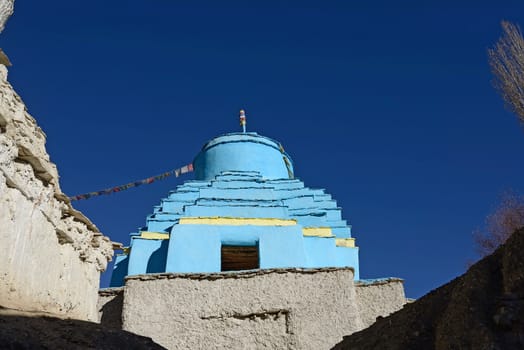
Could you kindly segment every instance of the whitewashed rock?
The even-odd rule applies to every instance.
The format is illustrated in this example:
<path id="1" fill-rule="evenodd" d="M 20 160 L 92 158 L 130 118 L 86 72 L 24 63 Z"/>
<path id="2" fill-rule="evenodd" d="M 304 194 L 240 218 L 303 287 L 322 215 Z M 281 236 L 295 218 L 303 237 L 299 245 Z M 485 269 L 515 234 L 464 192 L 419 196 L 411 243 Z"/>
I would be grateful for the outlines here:
<path id="1" fill-rule="evenodd" d="M 100 274 L 106 267 L 113 254 L 110 240 L 101 234 L 94 224 L 72 207 L 68 199 L 60 190 L 58 173 L 55 165 L 50 160 L 45 148 L 46 136 L 28 112 L 24 104 L 7 80 L 7 69 L 0 64 L 0 306 L 24 310 L 49 312 L 80 319 L 97 320 L 97 295 Z"/>

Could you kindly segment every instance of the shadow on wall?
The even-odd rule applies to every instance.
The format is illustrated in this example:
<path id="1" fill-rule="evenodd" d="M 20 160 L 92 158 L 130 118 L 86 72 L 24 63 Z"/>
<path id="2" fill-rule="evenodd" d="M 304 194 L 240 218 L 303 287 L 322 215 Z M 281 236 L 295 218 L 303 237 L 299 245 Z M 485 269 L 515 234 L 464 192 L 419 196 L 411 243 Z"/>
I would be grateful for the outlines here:
<path id="1" fill-rule="evenodd" d="M 121 318 L 123 306 L 123 291 L 116 295 L 113 299 L 106 303 L 102 308 L 102 314 L 100 320 L 100 324 L 105 327 L 111 329 L 122 329 L 122 318 Z"/>
<path id="2" fill-rule="evenodd" d="M 123 283 L 124 279 L 127 274 L 128 270 L 128 266 L 129 260 L 127 256 L 119 255 L 117 255 L 111 277 L 110 287 L 119 287 L 123 285 Z"/>
<path id="3" fill-rule="evenodd" d="M 155 251 L 151 255 L 148 261 L 146 273 L 160 273 L 165 272 L 166 266 L 166 262 L 168 249 L 168 245 L 169 241 L 167 240 L 163 240 L 160 247 Z"/>

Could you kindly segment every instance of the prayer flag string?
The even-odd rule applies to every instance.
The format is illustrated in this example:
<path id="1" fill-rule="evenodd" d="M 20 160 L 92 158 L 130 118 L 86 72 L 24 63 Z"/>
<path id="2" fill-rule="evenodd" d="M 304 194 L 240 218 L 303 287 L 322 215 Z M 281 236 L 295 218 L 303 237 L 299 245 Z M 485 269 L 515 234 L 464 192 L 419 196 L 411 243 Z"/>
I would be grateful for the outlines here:
<path id="1" fill-rule="evenodd" d="M 72 201 L 76 201 L 79 200 L 88 199 L 92 197 L 114 193 L 120 192 L 127 189 L 145 184 L 150 184 L 158 180 L 162 180 L 168 177 L 173 175 L 176 177 L 193 171 L 193 164 L 189 164 L 180 168 L 172 170 L 156 176 L 151 177 L 141 180 L 133 182 L 123 185 L 110 188 L 103 190 L 72 196 L 68 198 Z"/>

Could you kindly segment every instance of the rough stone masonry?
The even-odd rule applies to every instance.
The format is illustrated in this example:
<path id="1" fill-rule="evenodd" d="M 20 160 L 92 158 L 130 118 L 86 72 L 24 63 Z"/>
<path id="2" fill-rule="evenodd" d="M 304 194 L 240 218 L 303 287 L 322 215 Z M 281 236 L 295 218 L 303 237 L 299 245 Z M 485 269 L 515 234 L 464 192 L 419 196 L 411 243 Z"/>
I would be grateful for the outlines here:
<path id="1" fill-rule="evenodd" d="M 324 268 L 310 269 L 291 268 L 242 271 L 205 274 L 183 274 L 169 273 L 128 276 L 124 287 L 100 291 L 101 324 L 110 328 L 122 329 L 151 338 L 156 342 L 170 349 L 329 349 L 342 340 L 343 335 L 353 333 L 369 326 L 379 316 L 385 316 L 402 308 L 405 303 L 402 279 L 384 279 L 366 283 L 354 282 L 353 270 L 349 268 Z"/>

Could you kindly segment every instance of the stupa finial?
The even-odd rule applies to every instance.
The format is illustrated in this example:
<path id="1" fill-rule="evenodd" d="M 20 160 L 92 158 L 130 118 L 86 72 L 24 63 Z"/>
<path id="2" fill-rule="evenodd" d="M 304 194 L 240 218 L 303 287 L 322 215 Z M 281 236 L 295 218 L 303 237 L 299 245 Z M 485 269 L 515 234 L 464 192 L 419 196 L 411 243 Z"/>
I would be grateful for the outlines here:
<path id="1" fill-rule="evenodd" d="M 239 113 L 240 123 L 240 124 L 242 127 L 244 134 L 246 131 L 246 118 L 244 109 L 241 109 Z"/>

